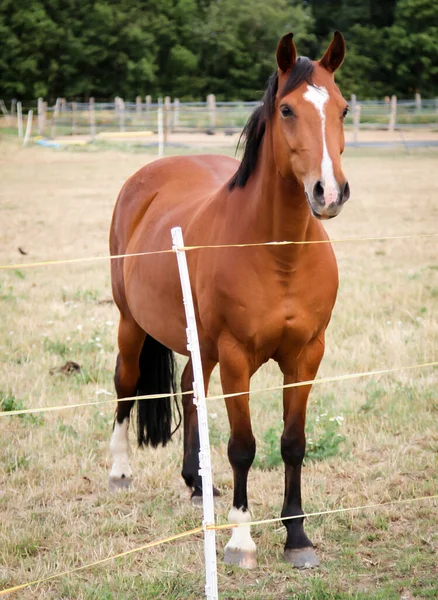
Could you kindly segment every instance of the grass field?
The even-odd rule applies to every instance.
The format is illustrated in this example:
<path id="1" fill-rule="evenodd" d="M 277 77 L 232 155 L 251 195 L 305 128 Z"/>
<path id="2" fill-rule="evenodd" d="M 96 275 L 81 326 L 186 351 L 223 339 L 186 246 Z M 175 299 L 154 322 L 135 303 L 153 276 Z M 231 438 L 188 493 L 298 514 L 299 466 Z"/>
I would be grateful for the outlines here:
<path id="1" fill-rule="evenodd" d="M 113 496 L 106 491 L 110 459 L 108 449 L 114 405 L 107 405 L 0 419 L 0 589 L 51 575 L 200 525 L 201 513 L 190 505 L 188 492 L 180 476 L 182 443 L 180 436 L 164 450 L 133 450 L 134 490 Z M 437 494 L 438 406 L 437 369 L 425 368 L 381 376 L 320 385 L 312 391 L 308 417 L 309 452 L 303 474 L 304 509 L 312 512 Z M 0 271 L 0 397 L 3 410 L 111 399 L 118 311 L 111 302 L 108 261 L 66 265 Z M 249 573 L 220 562 L 228 531 L 218 533 L 220 599 L 257 599 L 342 600 L 434 598 L 438 597 L 437 534 L 437 501 L 428 501 L 311 518 L 307 522 L 307 532 L 317 547 L 322 567 L 313 571 L 296 572 L 282 561 L 285 532 L 280 524 L 255 527 L 253 535 L 258 547 L 259 568 Z M 437 361 L 438 262 L 436 238 L 418 238 L 405 240 L 335 243 L 341 283 L 319 377 Z M 0 141 L 0 264 L 17 263 L 107 254 L 107 238 L 113 203 L 124 180 L 153 156 L 119 151 L 73 152 L 37 148 L 21 149 L 5 135 Z M 437 151 L 394 152 L 349 150 L 343 163 L 353 194 L 341 215 L 327 225 L 333 239 L 437 232 L 438 216 Z M 22 599 L 201 599 L 204 593 L 202 535 L 196 535 L 23 590 L 13 596 Z M 250 503 L 255 520 L 279 516 L 282 502 L 283 476 L 279 453 L 281 401 L 279 393 L 255 394 L 251 406 L 259 453 L 249 481 Z M 226 454 L 228 428 L 223 402 L 209 404 L 214 481 L 223 493 L 217 504 L 218 522 L 225 523 L 232 498 L 232 477 Z M 281 377 L 270 363 L 253 380 L 253 389 L 281 384 Z M 81 364 L 81 372 L 69 375 L 56 371 L 69 359 Z M 216 372 L 209 393 L 221 393 Z"/>

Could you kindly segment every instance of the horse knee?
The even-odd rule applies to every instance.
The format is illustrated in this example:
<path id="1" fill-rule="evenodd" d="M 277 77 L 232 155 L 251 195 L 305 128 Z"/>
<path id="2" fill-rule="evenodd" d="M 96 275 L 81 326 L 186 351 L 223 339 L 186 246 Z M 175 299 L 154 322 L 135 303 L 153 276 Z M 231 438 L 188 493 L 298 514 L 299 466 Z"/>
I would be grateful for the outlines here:
<path id="1" fill-rule="evenodd" d="M 241 439 L 230 438 L 228 446 L 228 456 L 230 463 L 233 467 L 249 470 L 254 460 L 256 449 L 256 444 L 254 436 Z"/>
<path id="2" fill-rule="evenodd" d="M 286 465 L 297 466 L 301 464 L 304 458 L 306 445 L 304 433 L 292 432 L 285 432 L 281 438 L 281 452 L 283 460 Z"/>

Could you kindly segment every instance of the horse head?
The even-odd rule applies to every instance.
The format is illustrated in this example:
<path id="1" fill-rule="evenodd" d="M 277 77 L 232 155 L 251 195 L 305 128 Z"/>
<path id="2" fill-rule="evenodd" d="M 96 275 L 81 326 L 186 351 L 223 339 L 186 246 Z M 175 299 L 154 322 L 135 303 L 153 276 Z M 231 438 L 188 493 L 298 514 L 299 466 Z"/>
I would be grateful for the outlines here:
<path id="1" fill-rule="evenodd" d="M 286 179 L 295 179 L 303 185 L 306 197 L 312 213 L 317 219 L 328 219 L 337 215 L 350 195 L 349 185 L 341 167 L 341 158 L 344 148 L 344 138 L 343 123 L 348 111 L 348 105 L 334 81 L 334 73 L 344 61 L 345 45 L 343 37 L 339 32 L 335 32 L 332 42 L 320 60 L 314 62 L 302 57 L 297 58 L 292 32 L 282 37 L 277 48 L 278 72 L 275 77 L 277 90 L 271 108 L 271 126 L 274 156 L 278 171 Z"/>

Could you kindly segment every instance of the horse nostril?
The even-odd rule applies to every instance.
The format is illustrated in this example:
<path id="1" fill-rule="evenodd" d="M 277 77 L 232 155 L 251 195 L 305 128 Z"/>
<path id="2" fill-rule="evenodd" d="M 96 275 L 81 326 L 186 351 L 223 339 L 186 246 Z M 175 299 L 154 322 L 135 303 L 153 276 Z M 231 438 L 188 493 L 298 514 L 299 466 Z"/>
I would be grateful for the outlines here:
<path id="1" fill-rule="evenodd" d="M 325 205 L 324 192 L 324 188 L 320 180 L 315 185 L 313 190 L 313 194 L 315 201 L 319 204 L 323 206 Z"/>
<path id="2" fill-rule="evenodd" d="M 350 189 L 349 184 L 350 183 L 346 182 L 342 185 L 341 190 L 341 202 L 343 203 L 347 201 L 349 199 L 350 195 Z"/>

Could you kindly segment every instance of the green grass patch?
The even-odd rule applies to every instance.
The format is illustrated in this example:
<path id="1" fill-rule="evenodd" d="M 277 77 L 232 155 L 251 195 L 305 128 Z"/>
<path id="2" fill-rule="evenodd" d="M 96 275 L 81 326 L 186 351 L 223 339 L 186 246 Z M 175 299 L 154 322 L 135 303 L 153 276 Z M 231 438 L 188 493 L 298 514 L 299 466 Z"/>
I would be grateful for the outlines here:
<path id="1" fill-rule="evenodd" d="M 10 392 L 4 392 L 0 391 L 0 410 L 6 412 L 12 412 L 22 410 L 27 409 L 22 400 L 18 399 Z M 28 413 L 26 414 L 20 414 L 9 418 L 18 418 L 29 424 L 34 425 L 41 425 L 44 423 L 44 419 L 42 415 L 36 414 Z"/>
<path id="2" fill-rule="evenodd" d="M 343 420 L 343 416 L 335 416 L 327 412 L 321 412 L 309 415 L 306 424 L 306 449 L 305 460 L 312 461 L 322 461 L 340 454 L 341 450 L 341 444 L 346 440 L 345 436 L 340 434 L 340 428 Z M 282 425 L 278 425 L 269 428 L 264 432 L 261 445 L 259 444 L 256 457 L 253 464 L 254 467 L 264 470 L 272 470 L 279 466 L 283 463 L 280 444 L 282 431 Z"/>

